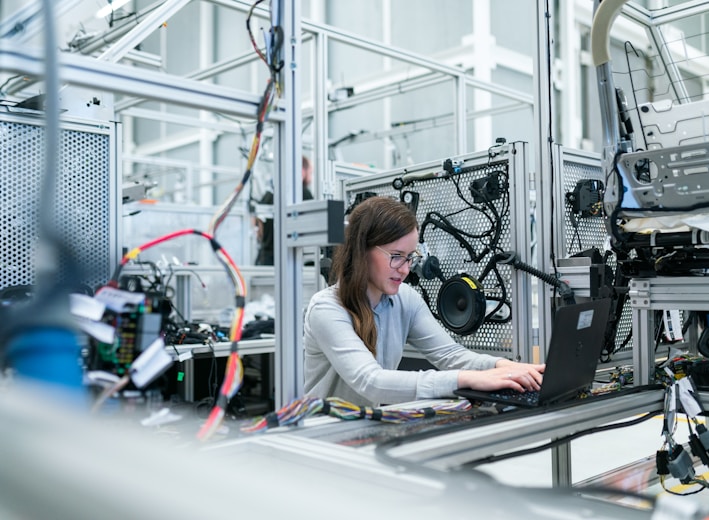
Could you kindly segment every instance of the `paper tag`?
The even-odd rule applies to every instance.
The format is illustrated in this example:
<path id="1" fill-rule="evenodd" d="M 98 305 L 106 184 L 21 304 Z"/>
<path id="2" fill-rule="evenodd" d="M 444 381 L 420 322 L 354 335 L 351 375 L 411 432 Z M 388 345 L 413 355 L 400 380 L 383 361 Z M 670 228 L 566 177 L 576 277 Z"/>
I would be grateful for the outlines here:
<path id="1" fill-rule="evenodd" d="M 78 317 L 96 321 L 100 320 L 102 318 L 105 311 L 105 304 L 98 300 L 87 295 L 81 294 L 73 293 L 69 295 L 70 309 L 71 314 Z"/>
<path id="2" fill-rule="evenodd" d="M 143 388 L 164 372 L 173 362 L 172 357 L 165 351 L 163 338 L 158 338 L 144 351 L 135 359 L 131 366 L 130 374 L 132 382 L 139 388 Z"/>
<path id="3" fill-rule="evenodd" d="M 191 350 L 189 350 L 178 355 L 178 361 L 181 362 L 192 359 L 193 358 L 193 354 Z"/>
<path id="4" fill-rule="evenodd" d="M 114 327 L 102 322 L 89 320 L 85 318 L 75 317 L 75 321 L 80 329 L 87 334 L 98 341 L 105 344 L 113 344 L 115 337 L 115 331 Z"/>
<path id="5" fill-rule="evenodd" d="M 695 392 L 689 378 L 685 377 L 678 381 L 679 393 L 679 399 L 686 415 L 692 418 L 696 417 L 703 411 L 701 405 L 698 401 L 699 397 Z"/>
<path id="6" fill-rule="evenodd" d="M 674 309 L 672 310 L 664 310 L 663 313 L 664 335 L 667 340 L 674 342 L 683 340 L 682 327 L 679 310 Z"/>
<path id="7" fill-rule="evenodd" d="M 106 305 L 106 307 L 116 312 L 124 312 L 128 310 L 131 310 L 144 302 L 146 296 L 142 293 L 138 293 L 125 291 L 111 287 L 104 287 L 96 293 L 95 298 Z"/>

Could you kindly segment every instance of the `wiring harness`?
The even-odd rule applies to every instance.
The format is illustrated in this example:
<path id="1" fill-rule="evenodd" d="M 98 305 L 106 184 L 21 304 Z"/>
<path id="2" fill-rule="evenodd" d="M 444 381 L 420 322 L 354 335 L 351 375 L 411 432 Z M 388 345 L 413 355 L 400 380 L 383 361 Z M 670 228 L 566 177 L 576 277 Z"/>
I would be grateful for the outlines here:
<path id="1" fill-rule="evenodd" d="M 246 22 L 247 30 L 255 51 L 268 67 L 270 76 L 257 110 L 257 124 L 245 171 L 241 179 L 231 194 L 217 210 L 210 221 L 207 232 L 191 229 L 187 229 L 176 231 L 155 239 L 137 247 L 125 254 L 107 286 L 118 287 L 120 272 L 127 263 L 136 259 L 141 252 L 168 241 L 187 235 L 197 235 L 209 241 L 218 260 L 225 268 L 235 289 L 235 311 L 229 330 L 230 351 L 226 364 L 224 377 L 213 407 L 207 419 L 197 433 L 197 439 L 204 441 L 210 438 L 220 427 L 230 400 L 235 396 L 243 382 L 243 365 L 239 356 L 237 345 L 241 338 L 246 297 L 246 285 L 240 271 L 231 257 L 216 239 L 217 230 L 229 213 L 250 178 L 259 150 L 264 124 L 275 103 L 276 98 L 280 96 L 279 74 L 283 64 L 280 58 L 283 41 L 282 29 L 277 22 L 277 14 L 271 13 L 272 24 L 266 37 L 266 52 L 259 49 L 251 30 L 251 20 L 254 9 L 264 0 L 256 0 L 249 10 Z M 124 386 L 128 381 L 120 381 L 113 391 L 120 385 Z M 100 405 L 101 400 L 95 404 Z"/>
<path id="2" fill-rule="evenodd" d="M 426 242 L 426 233 L 431 234 L 431 230 L 441 231 L 453 238 L 466 253 L 465 263 L 480 264 L 486 257 L 503 252 L 499 245 L 502 238 L 505 220 L 509 217 L 510 206 L 509 191 L 510 183 L 508 167 L 504 162 L 498 163 L 493 162 L 493 158 L 497 156 L 496 147 L 492 147 L 488 154 L 488 163 L 486 167 L 474 166 L 467 167 L 458 161 L 447 158 L 443 163 L 441 171 L 430 176 L 394 179 L 393 187 L 399 191 L 419 180 L 441 179 L 452 183 L 456 195 L 462 205 L 451 212 L 428 211 L 421 221 L 419 235 L 419 246 L 424 258 L 419 270 L 414 269 L 406 282 L 418 287 L 424 300 L 435 317 L 441 319 L 425 285 L 421 282 L 420 277 L 429 280 L 437 277 L 442 283 L 447 279 L 443 274 L 437 257 L 430 254 Z M 510 307 L 504 278 L 497 268 L 497 264 L 493 261 L 486 270 L 485 275 L 492 271 L 495 276 L 496 285 L 485 298 L 498 301 L 497 306 L 490 312 L 485 312 L 487 321 L 508 322 L 509 318 L 497 319 L 495 314 L 505 306 Z M 463 216 L 473 214 L 483 223 L 477 232 L 471 232 L 463 228 L 460 222 Z M 463 174 L 481 173 L 465 187 L 461 185 Z M 478 277 L 479 282 L 483 283 L 483 277 Z M 499 291 L 499 295 L 490 293 Z"/>
<path id="3" fill-rule="evenodd" d="M 235 311 L 229 331 L 229 340 L 231 344 L 230 352 L 227 360 L 224 378 L 214 406 L 207 420 L 198 433 L 198 439 L 207 440 L 220 426 L 230 399 L 234 396 L 239 389 L 243 380 L 243 366 L 239 357 L 237 345 L 241 338 L 246 297 L 246 285 L 240 271 L 231 257 L 211 234 L 193 229 L 185 229 L 162 236 L 132 250 L 125 254 L 106 287 L 117 287 L 121 271 L 128 262 L 136 258 L 141 252 L 165 242 L 187 235 L 197 235 L 209 241 L 217 258 L 225 268 L 235 288 Z"/>
<path id="4" fill-rule="evenodd" d="M 670 494 L 684 496 L 697 493 L 709 487 L 709 483 L 702 477 L 696 475 L 692 455 L 675 438 L 678 420 L 677 416 L 680 412 L 687 416 L 687 423 L 689 430 L 689 446 L 691 453 L 705 465 L 709 465 L 709 432 L 704 424 L 698 421 L 697 417 L 704 412 L 702 402 L 690 375 L 679 377 L 667 367 L 664 368 L 669 382 L 666 387 L 665 394 L 663 429 L 662 434 L 664 439 L 662 447 L 656 453 L 656 466 L 662 488 Z M 700 486 L 686 492 L 678 492 L 668 488 L 665 483 L 668 476 L 676 478 L 685 486 Z"/>
<path id="5" fill-rule="evenodd" d="M 306 418 L 318 414 L 329 415 L 344 420 L 351 420 L 368 419 L 393 424 L 397 424 L 431 418 L 438 416 L 458 414 L 471 410 L 473 406 L 466 400 L 452 400 L 417 409 L 411 408 L 376 408 L 356 405 L 338 398 L 325 398 L 307 397 L 302 399 L 295 400 L 280 409 L 265 415 L 257 419 L 249 426 L 241 428 L 241 432 L 252 433 L 261 432 L 281 426 L 293 425 Z"/>

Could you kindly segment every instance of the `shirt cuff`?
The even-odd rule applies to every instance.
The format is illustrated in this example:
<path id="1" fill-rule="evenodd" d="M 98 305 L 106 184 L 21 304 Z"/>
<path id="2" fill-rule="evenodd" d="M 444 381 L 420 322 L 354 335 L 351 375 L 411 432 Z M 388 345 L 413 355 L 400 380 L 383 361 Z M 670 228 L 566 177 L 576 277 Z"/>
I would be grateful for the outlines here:
<path id="1" fill-rule="evenodd" d="M 452 393 L 458 388 L 458 382 L 459 370 L 449 370 L 440 372 L 426 373 L 422 373 L 417 386 L 417 398 L 421 399 L 453 397 L 456 394 Z"/>

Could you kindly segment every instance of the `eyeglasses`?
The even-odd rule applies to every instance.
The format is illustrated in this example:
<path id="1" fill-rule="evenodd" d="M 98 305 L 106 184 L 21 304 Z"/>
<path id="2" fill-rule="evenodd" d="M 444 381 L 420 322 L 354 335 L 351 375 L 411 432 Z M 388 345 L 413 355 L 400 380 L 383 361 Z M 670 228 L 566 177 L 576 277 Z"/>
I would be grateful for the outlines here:
<path id="1" fill-rule="evenodd" d="M 378 246 L 373 246 L 375 247 L 390 257 L 390 267 L 394 269 L 398 269 L 402 267 L 406 262 L 411 266 L 417 265 L 422 256 L 420 253 L 416 252 L 411 253 L 406 256 L 399 254 L 395 253 L 391 253 Z"/>

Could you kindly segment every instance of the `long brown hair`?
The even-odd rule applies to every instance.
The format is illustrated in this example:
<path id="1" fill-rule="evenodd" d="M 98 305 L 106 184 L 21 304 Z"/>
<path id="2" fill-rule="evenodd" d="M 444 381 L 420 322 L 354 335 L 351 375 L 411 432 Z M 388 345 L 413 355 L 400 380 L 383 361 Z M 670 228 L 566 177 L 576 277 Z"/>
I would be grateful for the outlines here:
<path id="1" fill-rule="evenodd" d="M 367 253 L 372 247 L 394 242 L 419 227 L 414 213 L 401 202 L 391 198 L 378 196 L 369 198 L 357 205 L 351 213 L 345 231 L 345 242 L 336 249 L 333 262 L 332 277 L 339 282 L 338 295 L 342 304 L 348 311 L 352 319 L 355 332 L 363 341 L 372 354 L 376 357 L 377 334 L 373 312 L 366 293 L 368 282 L 368 272 Z"/>

